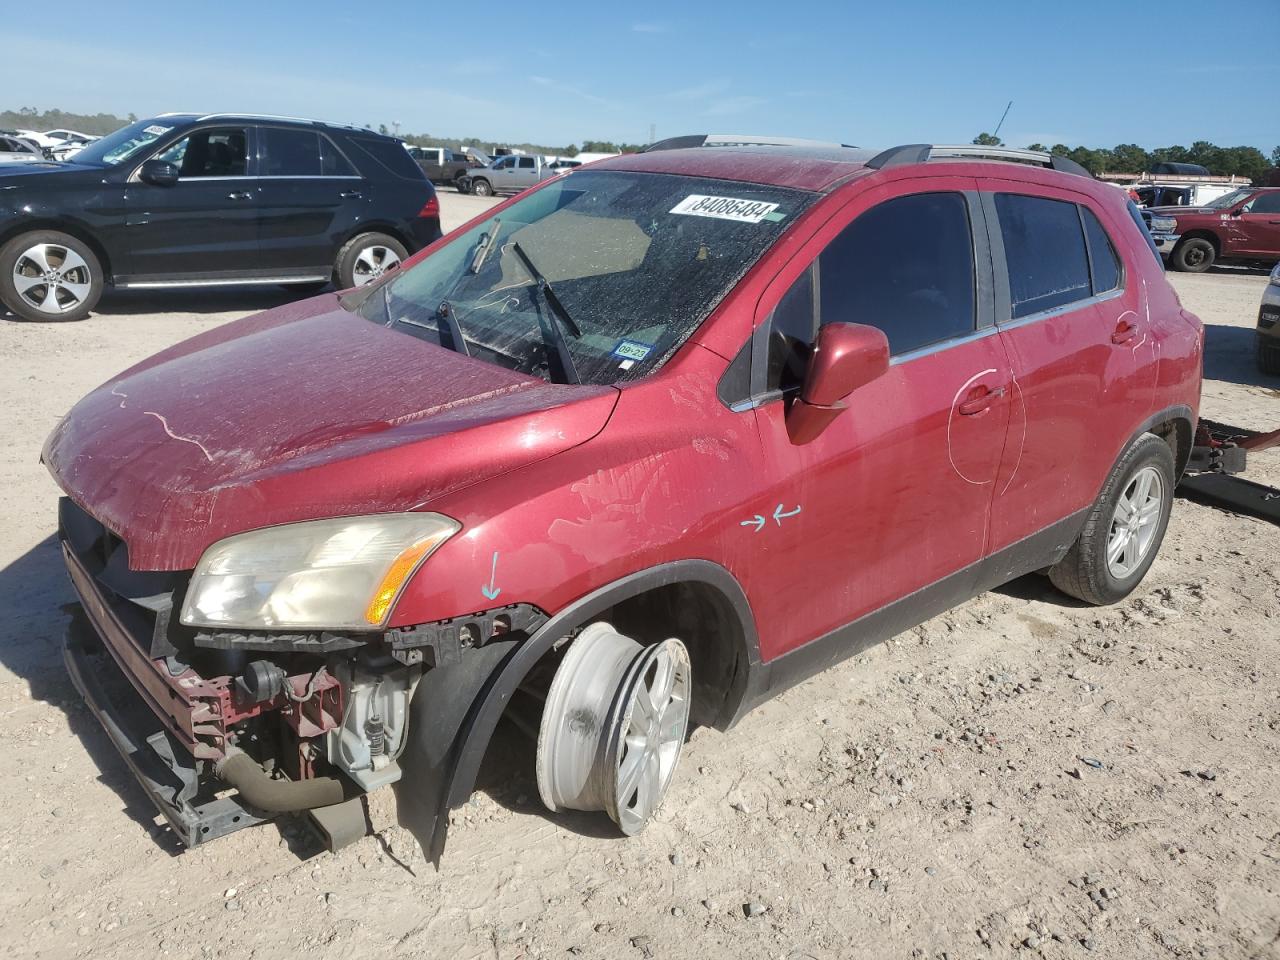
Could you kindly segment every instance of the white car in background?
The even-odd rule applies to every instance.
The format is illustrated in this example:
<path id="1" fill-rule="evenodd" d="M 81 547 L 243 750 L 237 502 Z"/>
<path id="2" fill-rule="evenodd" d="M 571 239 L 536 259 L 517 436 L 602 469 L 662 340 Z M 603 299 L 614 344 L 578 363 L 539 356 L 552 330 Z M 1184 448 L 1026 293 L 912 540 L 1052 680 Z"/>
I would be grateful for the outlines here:
<path id="1" fill-rule="evenodd" d="M 22 138 L 11 134 L 0 134 L 0 164 L 40 162 L 46 159 L 40 150 Z"/>
<path id="2" fill-rule="evenodd" d="M 24 130 L 20 129 L 13 132 L 14 135 L 30 142 L 40 149 L 52 148 L 62 145 L 63 141 L 45 134 L 29 130 Z"/>

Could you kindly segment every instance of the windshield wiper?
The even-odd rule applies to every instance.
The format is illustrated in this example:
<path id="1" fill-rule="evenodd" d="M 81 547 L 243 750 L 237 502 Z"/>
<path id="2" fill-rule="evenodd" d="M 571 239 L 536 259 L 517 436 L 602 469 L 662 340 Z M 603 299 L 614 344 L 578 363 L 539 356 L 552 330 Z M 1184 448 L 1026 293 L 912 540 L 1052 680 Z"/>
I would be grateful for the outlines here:
<path id="1" fill-rule="evenodd" d="M 499 218 L 494 220 L 489 230 L 481 237 L 468 269 L 469 274 L 478 273 L 492 248 L 495 244 L 502 220 Z"/>
<path id="2" fill-rule="evenodd" d="M 437 316 L 447 330 L 454 350 L 466 356 L 470 356 L 470 350 L 464 336 L 453 305 L 448 299 L 443 299 L 437 310 Z"/>
<path id="3" fill-rule="evenodd" d="M 509 247 L 519 258 L 527 271 L 535 281 L 539 292 L 552 309 L 544 324 L 542 310 L 535 305 L 540 325 L 548 333 L 554 347 L 563 380 L 567 383 L 577 384 L 581 382 L 572 357 L 564 331 L 565 326 L 577 337 L 581 337 L 582 333 L 555 294 L 549 282 L 533 263 L 517 241 L 513 241 Z"/>

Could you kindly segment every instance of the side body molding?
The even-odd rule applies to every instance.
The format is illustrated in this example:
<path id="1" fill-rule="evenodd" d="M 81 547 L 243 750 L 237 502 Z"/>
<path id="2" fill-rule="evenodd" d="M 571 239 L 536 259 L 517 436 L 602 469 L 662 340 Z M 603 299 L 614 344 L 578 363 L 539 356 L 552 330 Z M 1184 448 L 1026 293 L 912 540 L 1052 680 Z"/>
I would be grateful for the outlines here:
<path id="1" fill-rule="evenodd" d="M 429 859 L 438 867 L 446 841 L 449 810 L 467 802 L 474 788 L 482 760 L 498 722 L 520 683 L 555 642 L 617 604 L 647 591 L 677 583 L 699 583 L 715 590 L 736 621 L 739 641 L 728 689 L 714 721 L 716 729 L 729 729 L 764 693 L 756 688 L 763 678 L 753 616 L 742 588 L 726 568 L 707 560 L 680 560 L 639 571 L 589 594 L 557 613 L 528 639 L 493 641 L 469 653 L 461 662 L 427 671 L 420 682 L 411 707 L 411 727 L 401 764 L 405 774 L 395 786 L 399 823 L 412 832 Z"/>

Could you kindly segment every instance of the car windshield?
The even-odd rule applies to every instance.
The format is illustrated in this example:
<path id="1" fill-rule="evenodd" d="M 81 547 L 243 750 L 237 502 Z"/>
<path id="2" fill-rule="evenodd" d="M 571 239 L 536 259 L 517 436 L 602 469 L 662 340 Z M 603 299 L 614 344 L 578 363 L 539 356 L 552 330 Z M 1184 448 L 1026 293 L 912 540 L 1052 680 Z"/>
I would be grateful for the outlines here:
<path id="1" fill-rule="evenodd" d="M 1212 209 L 1224 209 L 1244 201 L 1253 191 L 1249 189 L 1238 189 L 1217 198 L 1205 205 Z"/>
<path id="2" fill-rule="evenodd" d="M 633 380 L 654 370 L 674 352 L 790 224 L 816 199 L 815 193 L 736 182 L 648 173 L 581 171 L 552 182 L 454 238 L 437 252 L 354 302 L 354 309 L 366 318 L 516 370 L 549 379 L 604 384 Z M 456 344 L 451 329 L 461 332 L 464 344 Z"/>
<path id="3" fill-rule="evenodd" d="M 144 151 L 159 139 L 175 128 L 175 122 L 166 118 L 143 120 L 122 128 L 88 145 L 75 155 L 75 163 L 93 163 L 111 166 L 131 159 Z"/>

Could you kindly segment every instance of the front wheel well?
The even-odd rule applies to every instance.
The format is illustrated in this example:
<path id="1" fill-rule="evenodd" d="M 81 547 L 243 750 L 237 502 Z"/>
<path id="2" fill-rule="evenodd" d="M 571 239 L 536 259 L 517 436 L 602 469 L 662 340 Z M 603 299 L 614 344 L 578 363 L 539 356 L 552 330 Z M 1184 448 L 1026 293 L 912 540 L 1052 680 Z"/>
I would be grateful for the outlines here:
<path id="1" fill-rule="evenodd" d="M 414 248 L 413 240 L 402 231 L 392 224 L 383 222 L 363 222 L 348 232 L 339 247 L 339 252 L 334 254 L 335 260 L 345 246 L 358 237 L 369 234 L 384 234 L 396 240 L 412 255 Z"/>
<path id="2" fill-rule="evenodd" d="M 616 630 L 647 646 L 672 637 L 680 639 L 689 651 L 693 685 L 690 721 L 696 725 L 724 728 L 736 710 L 746 679 L 745 653 L 748 643 L 743 625 L 727 597 L 712 585 L 697 581 L 680 581 L 652 588 L 622 601 L 592 618 L 610 623 Z"/>
<path id="3" fill-rule="evenodd" d="M 1203 229 L 1192 230 L 1180 236 L 1178 242 L 1179 246 L 1192 239 L 1203 239 L 1208 241 L 1212 246 L 1215 253 L 1215 257 L 1221 254 L 1221 242 L 1217 234 L 1212 231 Z"/>
<path id="4" fill-rule="evenodd" d="M 46 231 L 54 231 L 66 234 L 82 242 L 92 250 L 102 267 L 105 282 L 113 282 L 111 259 L 106 250 L 94 234 L 81 225 L 48 218 L 19 222 L 0 234 L 0 249 L 15 238 L 28 233 Z"/>

